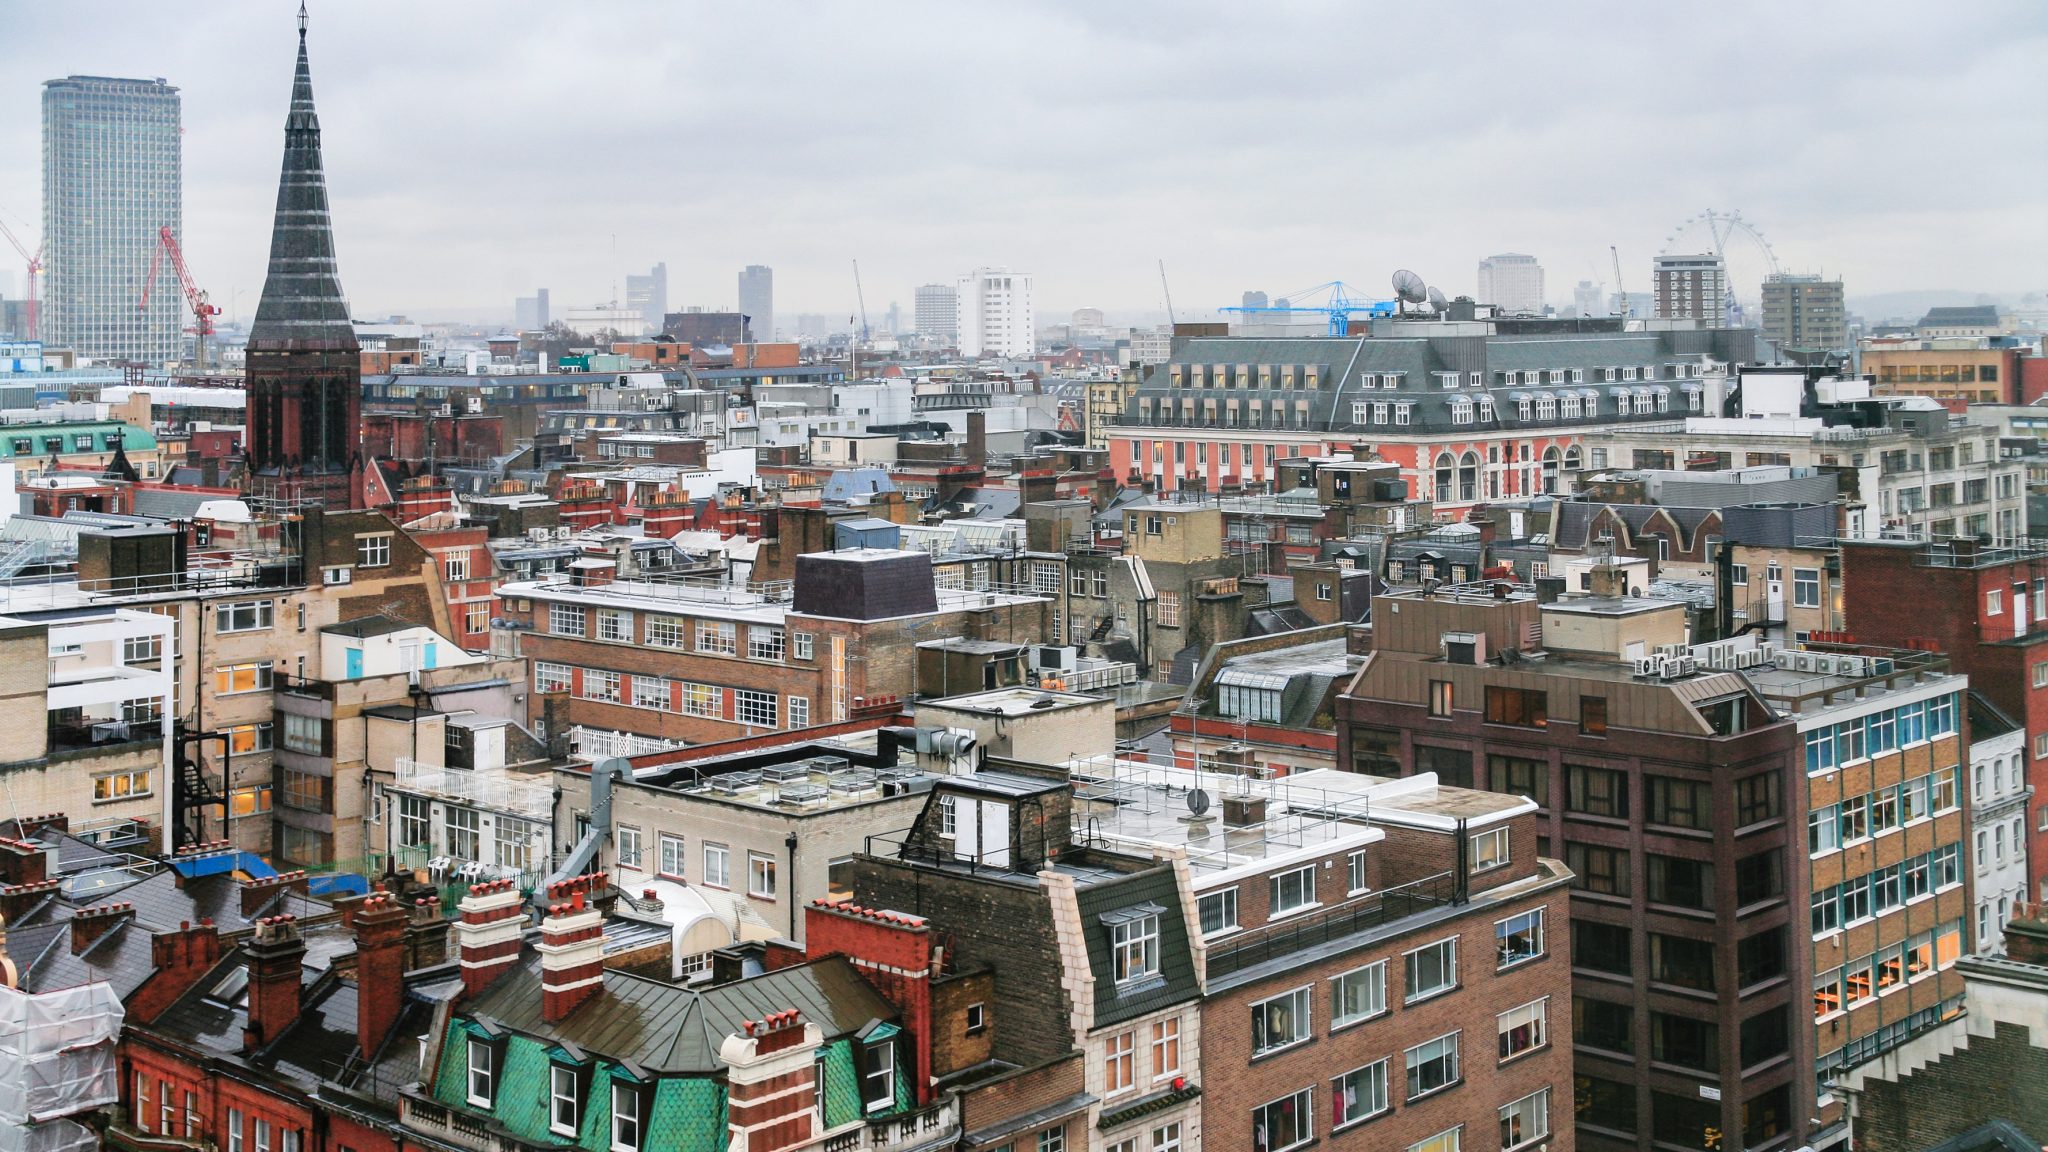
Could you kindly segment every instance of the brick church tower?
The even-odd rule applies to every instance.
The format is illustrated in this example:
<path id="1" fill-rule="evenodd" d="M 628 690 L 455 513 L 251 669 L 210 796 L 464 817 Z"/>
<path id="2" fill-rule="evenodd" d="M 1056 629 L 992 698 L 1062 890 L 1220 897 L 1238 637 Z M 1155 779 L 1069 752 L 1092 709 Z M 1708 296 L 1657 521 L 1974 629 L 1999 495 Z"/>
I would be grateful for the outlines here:
<path id="1" fill-rule="evenodd" d="M 266 281 L 249 336 L 246 361 L 248 487 L 253 496 L 322 502 L 328 508 L 364 507 L 359 348 L 338 278 L 306 44 L 306 14 L 302 3 L 299 15 L 299 46 Z"/>

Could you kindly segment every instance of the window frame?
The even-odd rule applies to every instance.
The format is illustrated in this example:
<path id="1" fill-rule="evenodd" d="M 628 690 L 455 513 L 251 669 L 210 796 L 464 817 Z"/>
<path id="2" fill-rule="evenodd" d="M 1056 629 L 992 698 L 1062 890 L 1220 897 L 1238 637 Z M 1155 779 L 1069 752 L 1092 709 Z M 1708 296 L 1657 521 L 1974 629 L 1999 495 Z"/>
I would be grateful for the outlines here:
<path id="1" fill-rule="evenodd" d="M 1404 989 L 1403 1006 L 1419 1003 L 1455 990 L 1458 986 L 1458 936 L 1453 935 L 1404 951 Z M 1425 953 L 1443 950 L 1448 947 L 1448 961 L 1441 964 L 1442 971 L 1439 983 L 1423 986 L 1418 978 L 1417 958 Z"/>

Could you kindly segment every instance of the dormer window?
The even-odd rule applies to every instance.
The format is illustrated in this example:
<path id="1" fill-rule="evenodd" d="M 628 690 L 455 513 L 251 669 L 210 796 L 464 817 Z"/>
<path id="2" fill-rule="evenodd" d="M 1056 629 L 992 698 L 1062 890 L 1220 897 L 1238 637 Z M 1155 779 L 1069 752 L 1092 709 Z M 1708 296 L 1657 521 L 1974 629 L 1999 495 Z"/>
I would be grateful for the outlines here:
<path id="1" fill-rule="evenodd" d="M 558 1135 L 575 1137 L 580 1131 L 582 1091 L 581 1078 L 577 1069 L 570 1065 L 555 1063 L 550 1065 L 550 1131 Z"/>
<path id="2" fill-rule="evenodd" d="M 892 1025 L 883 1024 L 876 1026 L 862 1039 L 861 1060 L 861 1094 L 865 1112 L 872 1114 L 892 1109 L 896 1100 L 896 1069 L 895 1038 L 898 1030 Z"/>
<path id="3" fill-rule="evenodd" d="M 610 1148 L 612 1152 L 642 1152 L 646 1095 L 640 1085 L 620 1079 L 614 1079 L 611 1086 L 612 1130 Z"/>
<path id="4" fill-rule="evenodd" d="M 472 1106 L 488 1109 L 492 1107 L 494 1098 L 496 1069 L 496 1048 L 491 1042 L 480 1037 L 470 1037 L 467 1048 L 468 1066 L 467 1101 Z"/>
<path id="5" fill-rule="evenodd" d="M 1148 906 L 1132 917 L 1111 924 L 1114 979 L 1120 986 L 1159 975 L 1159 941 L 1160 921 L 1159 912 Z"/>

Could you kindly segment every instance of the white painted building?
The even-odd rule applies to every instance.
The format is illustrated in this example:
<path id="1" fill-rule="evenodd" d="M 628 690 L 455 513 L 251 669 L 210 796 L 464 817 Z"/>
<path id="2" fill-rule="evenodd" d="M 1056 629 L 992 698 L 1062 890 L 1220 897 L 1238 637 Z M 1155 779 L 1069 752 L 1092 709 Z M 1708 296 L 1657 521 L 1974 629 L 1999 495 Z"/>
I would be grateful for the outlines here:
<path id="1" fill-rule="evenodd" d="M 1977 954 L 1998 955 L 2005 950 L 2004 926 L 2020 915 L 2020 906 L 2027 900 L 2028 868 L 2026 816 L 2031 789 L 2026 781 L 2025 729 L 1973 694 L 1969 705 L 1972 850 L 1976 904 L 1973 927 Z"/>
<path id="2" fill-rule="evenodd" d="M 1000 268 L 980 268 L 959 278 L 956 289 L 956 318 L 959 350 L 965 358 L 998 357 L 1029 358 L 1035 346 L 1032 276 Z"/>

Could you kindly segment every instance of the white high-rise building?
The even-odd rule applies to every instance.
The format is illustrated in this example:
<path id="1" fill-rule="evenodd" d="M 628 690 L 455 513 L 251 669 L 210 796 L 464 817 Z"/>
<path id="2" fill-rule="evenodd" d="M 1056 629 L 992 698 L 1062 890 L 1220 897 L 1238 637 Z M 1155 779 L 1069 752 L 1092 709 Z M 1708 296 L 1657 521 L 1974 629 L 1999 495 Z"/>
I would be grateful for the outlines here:
<path id="1" fill-rule="evenodd" d="M 1031 276 L 1000 268 L 980 268 L 958 279 L 956 309 L 959 351 L 964 358 L 995 357 L 1021 358 L 1030 356 L 1036 348 Z"/>
<path id="2" fill-rule="evenodd" d="M 1478 301 L 1510 314 L 1540 314 L 1544 306 L 1544 271 L 1535 257 L 1523 254 L 1507 253 L 1484 258 L 1478 264 Z"/>

